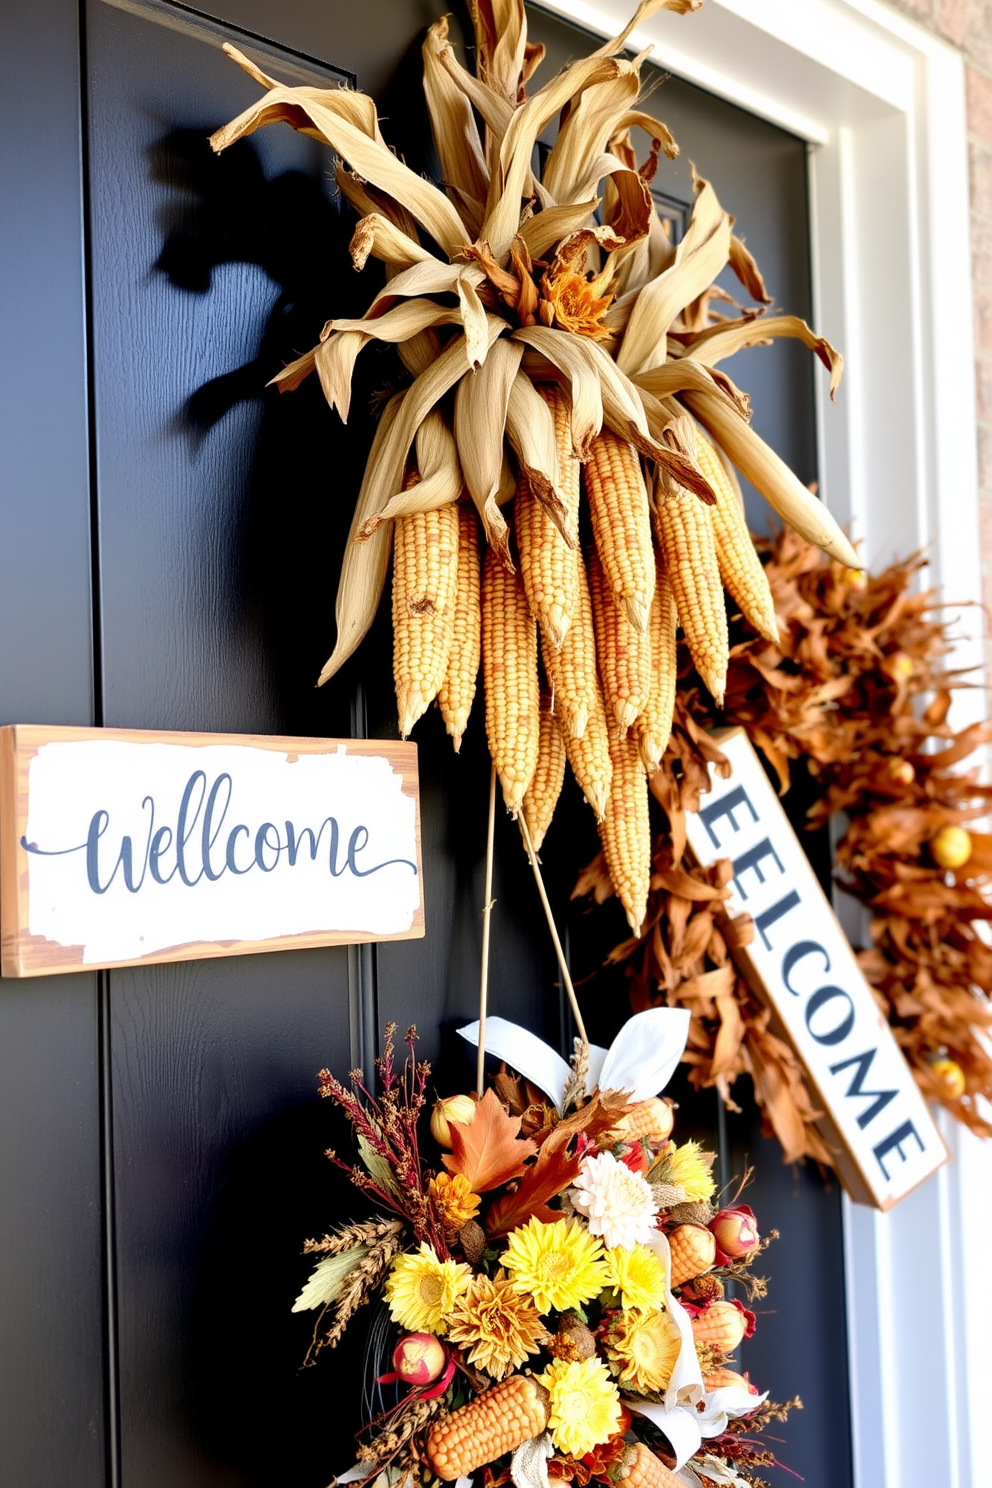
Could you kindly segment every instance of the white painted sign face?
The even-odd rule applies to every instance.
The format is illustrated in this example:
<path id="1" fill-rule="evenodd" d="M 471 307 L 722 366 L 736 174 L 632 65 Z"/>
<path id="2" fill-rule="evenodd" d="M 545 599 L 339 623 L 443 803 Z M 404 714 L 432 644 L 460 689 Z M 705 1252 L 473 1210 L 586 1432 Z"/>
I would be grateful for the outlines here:
<path id="1" fill-rule="evenodd" d="M 415 745 L 393 743 L 14 726 L 0 731 L 0 911 L 4 975 L 18 976 L 294 947 L 423 936 L 423 912 Z"/>
<path id="2" fill-rule="evenodd" d="M 823 1134 L 838 1153 L 838 1173 L 853 1198 L 888 1210 L 947 1161 L 948 1152 L 905 1059 L 858 966 L 855 957 L 745 732 L 737 727 L 715 737 L 733 769 L 729 780 L 711 773 L 712 789 L 698 814 L 686 813 L 687 836 L 693 856 L 703 867 L 730 858 L 734 868 L 729 915 L 750 914 L 756 927 L 752 943 L 735 954 L 741 972 L 772 1008 L 805 1067 L 821 1109 L 830 1115 Z"/>

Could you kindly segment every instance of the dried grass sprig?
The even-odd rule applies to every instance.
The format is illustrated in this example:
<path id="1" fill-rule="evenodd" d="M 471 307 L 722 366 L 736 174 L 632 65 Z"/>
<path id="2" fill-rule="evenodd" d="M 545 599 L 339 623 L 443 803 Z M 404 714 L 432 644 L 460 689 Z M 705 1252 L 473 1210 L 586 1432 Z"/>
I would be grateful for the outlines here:
<path id="1" fill-rule="evenodd" d="M 358 1310 L 372 1299 L 383 1281 L 393 1259 L 403 1247 L 403 1225 L 398 1225 L 375 1238 L 361 1243 L 368 1246 L 367 1252 L 344 1280 L 334 1301 L 322 1308 L 315 1324 L 312 1342 L 304 1360 L 304 1365 L 311 1365 L 324 1347 L 336 1348 L 350 1320 Z M 328 1326 L 324 1326 L 329 1314 L 330 1320 Z"/>

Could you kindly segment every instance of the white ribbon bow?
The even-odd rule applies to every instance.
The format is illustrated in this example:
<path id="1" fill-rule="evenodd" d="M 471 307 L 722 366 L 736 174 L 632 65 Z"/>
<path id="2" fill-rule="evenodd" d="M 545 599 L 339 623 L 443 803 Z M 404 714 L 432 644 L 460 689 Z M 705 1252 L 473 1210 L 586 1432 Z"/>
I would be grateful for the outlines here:
<path id="1" fill-rule="evenodd" d="M 677 1067 L 688 1037 L 690 1014 L 686 1009 L 654 1008 L 634 1015 L 624 1024 L 608 1051 L 596 1045 L 589 1045 L 589 1066 L 586 1085 L 587 1094 L 594 1089 L 625 1091 L 636 1101 L 649 1099 L 664 1089 Z M 560 1112 L 570 1072 L 569 1066 L 554 1049 L 528 1030 L 502 1017 L 489 1017 L 486 1022 L 485 1051 L 505 1061 L 549 1096 Z M 480 1025 L 477 1021 L 458 1029 L 459 1034 L 474 1046 L 478 1046 Z"/>

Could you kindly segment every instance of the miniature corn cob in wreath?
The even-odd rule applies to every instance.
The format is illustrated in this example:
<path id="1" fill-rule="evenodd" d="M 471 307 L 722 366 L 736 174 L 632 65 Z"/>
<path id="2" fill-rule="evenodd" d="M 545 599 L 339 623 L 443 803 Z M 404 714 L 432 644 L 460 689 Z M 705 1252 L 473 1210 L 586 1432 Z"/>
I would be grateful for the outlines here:
<path id="1" fill-rule="evenodd" d="M 472 0 L 478 74 L 467 73 L 453 53 L 444 17 L 430 26 L 423 49 L 424 83 L 444 189 L 412 172 L 385 144 L 372 99 L 353 91 L 284 87 L 231 47 L 226 49 L 266 90 L 262 99 L 211 138 L 218 152 L 267 123 L 284 121 L 329 144 L 338 156 L 337 186 L 360 216 L 350 250 L 357 269 L 371 256 L 385 263 L 387 282 L 360 320 L 329 320 L 319 344 L 275 377 L 285 391 L 316 369 L 329 404 L 347 419 L 356 356 L 373 339 L 397 345 L 406 380 L 382 413 L 351 527 L 337 594 L 337 641 L 319 681 L 332 677 L 370 629 L 392 562 L 396 692 L 403 736 L 436 698 L 457 751 L 465 728 L 480 665 L 465 607 L 477 605 L 472 526 L 454 511 L 476 513 L 487 548 L 488 584 L 510 596 L 515 572 L 541 640 L 516 652 L 514 666 L 485 656 L 504 639 L 504 627 L 484 620 L 483 665 L 488 740 L 507 808 L 517 815 L 540 760 L 534 737 L 511 745 L 545 676 L 573 772 L 597 817 L 628 919 L 638 932 L 651 857 L 646 835 L 628 828 L 648 808 L 644 784 L 616 765 L 617 751 L 655 769 L 672 722 L 672 621 L 681 625 L 700 675 L 719 703 L 728 667 L 724 589 L 763 634 L 774 635 L 774 609 L 723 462 L 741 471 L 792 528 L 853 569 L 857 557 L 829 514 L 749 427 L 749 401 L 716 365 L 736 351 L 781 336 L 798 337 L 829 367 L 833 393 L 843 369 L 840 356 L 796 317 L 749 312 L 730 320 L 709 312 L 712 282 L 728 263 L 762 307 L 770 302 L 758 271 L 707 180 L 696 178 L 694 208 L 683 241 L 672 245 L 649 189 L 661 153 L 674 159 L 678 148 L 665 126 L 638 109 L 641 60 L 622 55 L 630 33 L 656 10 L 693 11 L 703 0 L 645 0 L 620 34 L 527 96 L 542 50 L 528 45 L 522 0 Z M 538 178 L 531 163 L 538 137 L 560 116 L 562 127 Z M 639 164 L 633 141 L 638 131 L 650 142 Z"/>
<path id="2" fill-rule="evenodd" d="M 754 1436 L 788 1409 L 769 1405 L 735 1365 L 735 1351 L 754 1330 L 754 1316 L 729 1290 L 761 1297 L 765 1284 L 748 1269 L 764 1247 L 748 1206 L 715 1208 L 714 1154 L 674 1138 L 672 1103 L 646 1094 L 681 1048 L 686 1027 L 679 1012 L 656 1010 L 631 1019 L 607 1053 L 603 1068 L 623 1089 L 589 1089 L 577 1054 L 566 1094 L 544 1097 L 542 1128 L 528 1138 L 523 1129 L 536 1089 L 505 1067 L 483 1097 L 458 1095 L 436 1102 L 428 1133 L 422 1130 L 428 1067 L 414 1059 L 414 1029 L 407 1033 L 409 1056 L 400 1071 L 388 1027 L 376 1099 L 355 1072 L 349 1089 L 322 1070 L 319 1089 L 342 1107 L 359 1142 L 353 1167 L 330 1155 L 383 1214 L 305 1244 L 316 1265 L 293 1310 L 320 1309 L 310 1357 L 337 1342 L 360 1306 L 379 1303 L 366 1368 L 366 1412 L 351 1478 L 383 1488 L 474 1481 L 540 1485 L 550 1478 L 638 1488 L 757 1482 L 749 1470 L 775 1461 Z"/>

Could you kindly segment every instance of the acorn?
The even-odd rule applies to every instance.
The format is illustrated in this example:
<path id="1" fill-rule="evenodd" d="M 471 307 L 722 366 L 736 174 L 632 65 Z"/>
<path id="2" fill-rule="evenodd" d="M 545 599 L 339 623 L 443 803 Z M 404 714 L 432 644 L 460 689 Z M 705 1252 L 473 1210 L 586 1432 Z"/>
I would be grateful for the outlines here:
<path id="1" fill-rule="evenodd" d="M 717 1240 L 711 1230 L 697 1224 L 683 1224 L 671 1231 L 668 1236 L 671 1252 L 671 1267 L 670 1284 L 673 1288 L 699 1276 L 710 1269 L 715 1264 Z"/>
<path id="2" fill-rule="evenodd" d="M 450 1150 L 453 1144 L 451 1138 L 449 1122 L 454 1122 L 461 1126 L 470 1126 L 474 1120 L 476 1112 L 476 1101 L 468 1095 L 456 1095 L 438 1100 L 433 1108 L 430 1120 L 431 1134 L 440 1146 Z"/>
<path id="3" fill-rule="evenodd" d="M 722 1300 L 725 1295 L 725 1287 L 720 1278 L 711 1274 L 705 1274 L 689 1281 L 681 1287 L 679 1300 L 701 1306 L 711 1301 Z"/>
<path id="4" fill-rule="evenodd" d="M 748 1256 L 760 1244 L 760 1237 L 752 1210 L 746 1205 L 722 1210 L 714 1217 L 709 1226 L 718 1245 L 725 1255 L 734 1260 Z"/>
<path id="5" fill-rule="evenodd" d="M 476 1220 L 470 1219 L 462 1226 L 459 1232 L 459 1239 L 465 1259 L 471 1265 L 476 1266 L 481 1259 L 486 1248 L 487 1240 L 484 1229 Z"/>
<path id="6" fill-rule="evenodd" d="M 594 1357 L 596 1353 L 596 1341 L 592 1332 L 574 1312 L 561 1315 L 558 1330 L 545 1346 L 547 1350 L 554 1358 L 570 1362 L 579 1362 Z"/>
<path id="7" fill-rule="evenodd" d="M 944 1056 L 931 1061 L 930 1069 L 940 1083 L 944 1097 L 950 1099 L 958 1099 L 966 1093 L 966 1077 L 964 1071 L 958 1063 L 949 1057 Z"/>
<path id="8" fill-rule="evenodd" d="M 448 1361 L 444 1347 L 434 1335 L 420 1332 L 403 1335 L 392 1353 L 393 1367 L 398 1378 L 403 1382 L 412 1386 L 423 1387 L 433 1383 L 441 1376 Z"/>
<path id="9" fill-rule="evenodd" d="M 930 843 L 930 851 L 938 866 L 947 870 L 957 869 L 965 865 L 972 854 L 972 840 L 967 830 L 957 825 L 946 825 L 940 829 Z"/>

